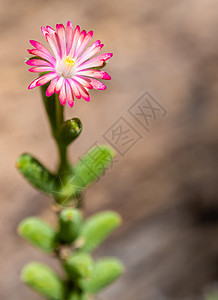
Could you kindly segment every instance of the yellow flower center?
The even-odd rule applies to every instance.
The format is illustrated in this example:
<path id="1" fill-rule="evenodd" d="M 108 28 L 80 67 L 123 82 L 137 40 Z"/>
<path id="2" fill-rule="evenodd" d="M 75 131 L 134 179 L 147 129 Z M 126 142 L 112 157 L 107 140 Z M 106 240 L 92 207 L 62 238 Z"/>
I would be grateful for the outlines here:
<path id="1" fill-rule="evenodd" d="M 74 66 L 75 62 L 72 58 L 68 57 L 64 60 L 64 62 L 67 66 L 72 67 Z"/>

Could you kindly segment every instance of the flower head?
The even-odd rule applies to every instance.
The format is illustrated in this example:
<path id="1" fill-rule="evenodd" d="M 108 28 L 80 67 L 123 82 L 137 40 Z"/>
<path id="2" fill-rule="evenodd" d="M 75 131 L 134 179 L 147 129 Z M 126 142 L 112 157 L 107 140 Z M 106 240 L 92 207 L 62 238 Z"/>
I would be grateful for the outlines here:
<path id="1" fill-rule="evenodd" d="M 50 83 L 46 91 L 46 96 L 48 97 L 55 93 L 59 94 L 60 104 L 65 105 L 67 101 L 71 108 L 74 104 L 74 96 L 79 99 L 82 97 L 85 101 L 90 101 L 88 90 L 92 89 L 105 90 L 106 86 L 100 81 L 97 79 L 103 79 L 110 80 L 111 78 L 109 74 L 98 69 L 114 54 L 110 53 L 106 53 L 95 56 L 103 46 L 99 40 L 87 47 L 93 36 L 93 31 L 80 31 L 80 27 L 76 26 L 74 30 L 72 24 L 69 20 L 65 29 L 63 24 L 56 24 L 56 31 L 49 26 L 40 28 L 45 38 L 52 50 L 53 54 L 45 47 L 40 43 L 36 41 L 30 40 L 31 45 L 35 48 L 27 51 L 34 56 L 25 63 L 33 67 L 29 68 L 29 72 L 46 73 L 35 80 L 30 84 L 28 88 L 31 89 L 45 84 Z"/>

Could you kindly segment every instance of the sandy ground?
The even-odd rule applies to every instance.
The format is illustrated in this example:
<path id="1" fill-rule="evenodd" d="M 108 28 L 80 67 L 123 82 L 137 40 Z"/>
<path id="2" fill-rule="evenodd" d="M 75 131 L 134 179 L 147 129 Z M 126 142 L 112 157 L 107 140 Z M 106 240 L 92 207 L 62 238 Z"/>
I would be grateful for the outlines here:
<path id="1" fill-rule="evenodd" d="M 24 1 L 0 0 L 0 33 L 1 37 L 0 56 L 0 98 L 1 102 L 0 117 L 1 197 L 0 298 L 10 300 L 41 299 L 21 283 L 19 276 L 22 265 L 31 260 L 44 261 L 58 269 L 55 261 L 38 252 L 19 237 L 16 232 L 17 225 L 25 216 L 38 215 L 55 225 L 55 218 L 50 209 L 51 200 L 40 194 L 27 184 L 15 169 L 15 161 L 20 153 L 31 152 L 53 170 L 57 160 L 57 155 L 40 98 L 39 90 L 28 91 L 27 86 L 36 77 L 29 73 L 24 63 L 30 38 L 44 43 L 39 27 L 59 23 L 65 23 L 69 20 L 87 30 L 94 30 L 94 39 L 100 39 L 105 45 L 104 52 L 113 52 L 114 56 L 106 67 L 113 79 L 107 83 L 108 91 L 91 91 L 91 103 L 77 99 L 73 109 L 67 109 L 67 117 L 77 116 L 82 120 L 84 128 L 81 138 L 70 147 L 70 155 L 74 163 L 94 142 L 109 143 L 111 128 L 124 121 L 134 138 L 134 143 L 129 142 L 129 147 L 118 148 L 116 162 L 103 178 L 86 192 L 85 201 L 86 215 L 107 208 L 118 210 L 123 218 L 123 226 L 97 251 L 96 256 L 116 255 L 126 264 L 126 275 L 101 295 L 102 299 L 139 300 L 160 300 L 171 299 L 200 300 L 205 290 L 218 279 L 217 206 L 217 150 L 218 106 L 217 101 L 218 83 L 218 4 L 217 0 L 179 1 L 162 0 L 158 1 L 102 1 L 98 0 L 88 1 Z M 157 109 L 155 115 L 146 119 L 136 114 L 138 104 L 148 100 Z M 148 109 L 147 113 L 151 115 L 152 111 Z"/>

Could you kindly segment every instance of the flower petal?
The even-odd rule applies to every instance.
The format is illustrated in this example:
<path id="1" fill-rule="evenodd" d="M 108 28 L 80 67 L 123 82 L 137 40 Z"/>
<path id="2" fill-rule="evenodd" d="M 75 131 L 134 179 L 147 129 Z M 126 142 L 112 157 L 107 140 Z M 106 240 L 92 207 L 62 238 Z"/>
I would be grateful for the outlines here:
<path id="1" fill-rule="evenodd" d="M 66 52 L 67 57 L 72 47 L 73 37 L 74 36 L 72 23 L 69 20 L 67 23 L 66 32 L 67 41 Z"/>
<path id="2" fill-rule="evenodd" d="M 86 35 L 86 31 L 84 29 L 80 34 L 78 40 L 75 50 L 74 54 L 74 58 L 75 60 L 77 56 L 78 58 L 78 53 L 81 46 L 84 40 Z"/>
<path id="3" fill-rule="evenodd" d="M 49 97 L 53 94 L 54 94 L 55 90 L 55 87 L 59 78 L 57 77 L 53 79 L 48 87 L 46 91 L 46 96 Z"/>
<path id="4" fill-rule="evenodd" d="M 63 24 L 57 24 L 56 27 L 57 31 L 57 35 L 59 40 L 61 52 L 61 58 L 65 56 L 66 54 L 66 43 L 65 28 Z"/>
<path id="5" fill-rule="evenodd" d="M 55 32 L 55 31 L 52 27 L 48 26 L 45 28 L 46 27 L 41 27 L 41 30 L 45 38 L 47 33 L 48 34 L 52 37 L 53 37 L 53 36 Z"/>
<path id="6" fill-rule="evenodd" d="M 105 90 L 107 87 L 101 82 L 93 78 L 90 78 L 81 76 L 81 78 L 85 79 L 83 80 L 88 80 L 88 83 L 91 84 L 92 88 L 99 90 Z"/>
<path id="7" fill-rule="evenodd" d="M 55 90 L 56 93 L 59 93 L 62 87 L 64 80 L 64 78 L 63 77 L 59 77 L 59 78 L 56 85 Z"/>
<path id="8" fill-rule="evenodd" d="M 77 61 L 76 65 L 78 66 L 82 63 L 90 58 L 94 55 L 98 53 L 100 51 L 103 46 L 103 44 L 101 44 L 100 40 L 98 40 L 91 45 L 91 46 L 86 49 L 86 50 L 80 57 Z"/>
<path id="9" fill-rule="evenodd" d="M 78 48 L 75 58 L 78 58 L 80 54 L 81 54 L 92 38 L 93 36 L 93 31 L 90 31 L 85 37 L 80 47 Z"/>
<path id="10" fill-rule="evenodd" d="M 49 66 L 49 67 L 53 66 L 53 64 L 47 61 L 40 59 L 29 59 L 26 63 L 27 65 L 34 66 Z"/>
<path id="11" fill-rule="evenodd" d="M 104 53 L 104 54 L 94 57 L 91 59 L 86 61 L 77 67 L 77 71 L 83 70 L 89 68 L 99 67 L 103 65 L 105 61 L 109 59 L 109 58 L 114 55 L 111 53 Z"/>
<path id="12" fill-rule="evenodd" d="M 59 50 L 57 45 L 58 44 L 54 42 L 54 41 L 49 34 L 46 34 L 45 37 L 51 48 L 55 56 L 56 60 L 58 60 L 60 56 L 59 55 Z"/>
<path id="13" fill-rule="evenodd" d="M 98 56 L 94 57 L 97 59 L 102 60 L 103 59 L 105 61 L 112 57 L 113 55 L 113 53 L 105 53 L 103 54 L 102 54 Z"/>
<path id="14" fill-rule="evenodd" d="M 53 67 L 40 66 L 38 67 L 39 66 L 31 68 L 28 70 L 31 72 L 41 73 L 44 72 L 54 72 L 55 70 L 55 68 Z"/>
<path id="15" fill-rule="evenodd" d="M 90 101 L 90 97 L 87 91 L 77 80 L 73 79 L 73 80 L 77 86 L 78 89 L 80 93 L 82 98 L 86 101 L 88 102 Z"/>
<path id="16" fill-rule="evenodd" d="M 78 88 L 76 84 L 73 80 L 72 78 L 68 78 L 68 82 L 70 83 L 72 90 L 76 98 L 79 99 L 81 98 L 81 95 Z"/>
<path id="17" fill-rule="evenodd" d="M 30 40 L 30 42 L 34 48 L 35 47 L 37 50 L 41 50 L 40 51 L 45 53 L 48 57 L 51 57 L 51 59 L 55 59 L 54 58 L 45 46 L 44 46 L 40 43 L 36 41 L 32 40 Z"/>
<path id="18" fill-rule="evenodd" d="M 40 77 L 36 79 L 28 86 L 28 89 L 32 89 L 36 87 L 38 85 L 36 85 L 38 81 L 40 78 Z"/>
<path id="19" fill-rule="evenodd" d="M 74 53 L 76 48 L 80 33 L 80 27 L 77 25 L 74 31 L 73 39 L 72 44 L 72 45 L 71 49 L 69 53 L 69 56 L 74 57 Z"/>
<path id="20" fill-rule="evenodd" d="M 90 79 L 90 83 L 94 89 L 100 90 L 104 90 L 108 88 L 101 82 L 95 79 L 91 78 L 88 79 Z"/>
<path id="21" fill-rule="evenodd" d="M 41 30 L 44 37 L 46 36 L 44 35 L 48 33 L 47 29 L 43 26 L 42 25 Z"/>
<path id="22" fill-rule="evenodd" d="M 66 92 L 65 81 L 62 85 L 59 96 L 60 103 L 63 105 L 67 104 L 66 103 Z"/>
<path id="23" fill-rule="evenodd" d="M 70 83 L 69 84 L 68 80 L 66 80 L 66 95 L 67 101 L 70 107 L 73 107 L 74 103 L 74 99 L 73 94 Z"/>
<path id="24" fill-rule="evenodd" d="M 36 84 L 36 86 L 40 86 L 45 84 L 49 82 L 49 81 L 53 79 L 57 76 L 56 72 L 51 72 L 53 73 L 49 73 L 44 75 L 40 77 Z"/>
<path id="25" fill-rule="evenodd" d="M 83 63 L 79 66 L 76 69 L 77 72 L 81 70 L 84 70 L 89 68 L 100 67 L 104 64 L 104 60 L 99 60 L 95 58 L 91 59 Z"/>
<path id="26" fill-rule="evenodd" d="M 51 55 L 49 56 L 43 52 L 37 49 L 28 49 L 28 52 L 33 55 L 37 56 L 50 62 L 53 64 L 55 64 L 56 60 L 55 62 L 55 58 Z"/>
<path id="27" fill-rule="evenodd" d="M 78 76 L 80 75 L 76 75 L 72 78 L 75 79 L 77 81 L 83 86 L 88 89 L 92 89 L 93 88 L 91 84 L 90 83 L 90 79 L 88 77 Z"/>
<path id="28" fill-rule="evenodd" d="M 61 55 L 61 49 L 60 42 L 58 36 L 56 32 L 52 27 L 48 26 L 47 26 L 45 30 L 44 28 L 44 36 L 46 39 L 46 32 L 49 35 L 55 44 L 58 52 L 59 56 Z"/>
<path id="29" fill-rule="evenodd" d="M 46 29 L 51 36 L 52 38 L 54 36 L 55 32 L 55 30 L 50 26 L 46 26 Z"/>
<path id="30" fill-rule="evenodd" d="M 111 77 L 108 73 L 103 71 L 97 70 L 87 69 L 89 70 L 82 70 L 77 72 L 78 75 L 87 76 L 101 79 L 110 80 L 111 78 Z"/>

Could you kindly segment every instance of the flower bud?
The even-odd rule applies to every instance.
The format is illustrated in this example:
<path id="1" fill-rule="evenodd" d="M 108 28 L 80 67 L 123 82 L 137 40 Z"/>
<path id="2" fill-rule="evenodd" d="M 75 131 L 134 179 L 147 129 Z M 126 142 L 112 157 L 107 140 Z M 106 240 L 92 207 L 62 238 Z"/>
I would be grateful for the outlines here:
<path id="1" fill-rule="evenodd" d="M 58 139 L 59 137 L 60 142 L 67 146 L 68 145 L 76 139 L 80 134 L 82 130 L 82 125 L 81 121 L 77 118 L 73 118 L 73 119 L 65 121 L 62 125 L 58 134 Z"/>

